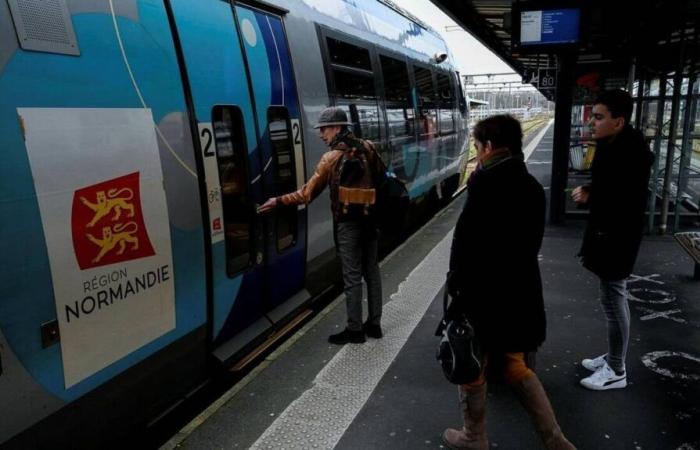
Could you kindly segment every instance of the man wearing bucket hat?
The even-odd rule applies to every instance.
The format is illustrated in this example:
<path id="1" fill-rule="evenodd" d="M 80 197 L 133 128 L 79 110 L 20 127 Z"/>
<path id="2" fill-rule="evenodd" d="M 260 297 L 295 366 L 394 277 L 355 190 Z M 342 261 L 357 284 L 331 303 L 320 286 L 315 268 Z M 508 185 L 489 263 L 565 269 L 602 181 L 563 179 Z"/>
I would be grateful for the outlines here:
<path id="1" fill-rule="evenodd" d="M 376 227 L 368 212 L 375 199 L 375 189 L 371 182 L 373 173 L 377 173 L 382 164 L 371 142 L 356 138 L 351 131 L 352 123 L 348 121 L 345 111 L 338 107 L 330 107 L 323 110 L 315 127 L 319 132 L 319 136 L 330 149 L 323 155 L 310 179 L 298 191 L 268 199 L 257 211 L 264 214 L 278 206 L 289 206 L 311 203 L 326 187 L 330 185 L 331 208 L 334 220 L 336 247 L 341 262 L 347 311 L 347 326 L 342 332 L 329 336 L 329 342 L 340 345 L 348 343 L 364 343 L 366 336 L 378 339 L 383 336 L 380 324 L 382 309 L 381 281 L 377 257 L 378 235 Z M 368 320 L 362 324 L 362 277 L 367 282 L 368 300 Z M 343 186 L 344 175 L 353 172 L 351 176 L 360 188 L 347 188 Z"/>

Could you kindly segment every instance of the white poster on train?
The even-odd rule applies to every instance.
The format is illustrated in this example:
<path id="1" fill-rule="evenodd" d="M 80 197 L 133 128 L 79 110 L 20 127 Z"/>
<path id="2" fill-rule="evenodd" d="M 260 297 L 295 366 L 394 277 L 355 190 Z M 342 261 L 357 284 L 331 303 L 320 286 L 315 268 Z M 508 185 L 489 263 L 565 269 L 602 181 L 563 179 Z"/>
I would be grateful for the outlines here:
<path id="1" fill-rule="evenodd" d="M 18 113 L 24 132 L 26 147 L 31 167 L 51 270 L 66 389 L 142 347 L 175 327 L 174 275 L 168 214 L 154 121 L 150 109 L 97 109 L 19 108 Z"/>

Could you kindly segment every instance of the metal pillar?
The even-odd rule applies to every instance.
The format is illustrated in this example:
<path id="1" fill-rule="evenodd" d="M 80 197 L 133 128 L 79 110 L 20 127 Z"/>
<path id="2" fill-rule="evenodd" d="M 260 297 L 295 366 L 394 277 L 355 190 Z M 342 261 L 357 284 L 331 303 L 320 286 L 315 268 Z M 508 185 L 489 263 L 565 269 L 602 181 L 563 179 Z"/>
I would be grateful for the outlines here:
<path id="1" fill-rule="evenodd" d="M 644 94 L 644 86 L 646 78 L 646 72 L 639 68 L 638 80 L 637 101 L 635 117 L 635 125 L 637 129 L 643 131 L 642 116 L 644 105 L 644 100 L 643 102 Z"/>
<path id="2" fill-rule="evenodd" d="M 556 91 L 556 98 L 551 181 L 549 219 L 551 224 L 563 223 L 565 215 L 565 190 L 567 186 L 569 159 L 569 150 L 571 130 L 571 114 L 572 110 L 574 73 L 576 58 L 575 54 L 559 55 L 558 62 L 558 71 Z"/>
<path id="3" fill-rule="evenodd" d="M 686 50 L 685 28 L 681 28 L 681 46 L 678 65 L 674 77 L 674 85 L 670 125 L 667 150 L 664 179 L 664 183 L 659 230 L 659 234 L 665 234 L 668 227 L 668 211 L 670 200 L 670 190 L 673 167 L 673 161 L 675 153 L 675 144 L 680 102 Z M 676 203 L 674 208 L 678 209 L 680 206 Z"/>
<path id="4" fill-rule="evenodd" d="M 676 206 L 674 213 L 674 230 L 678 230 L 680 225 L 680 203 L 682 194 L 685 190 L 687 183 L 687 170 L 690 163 L 692 148 L 692 139 L 691 134 L 695 124 L 696 106 L 693 95 L 694 87 L 696 80 L 696 74 L 693 65 L 689 78 L 688 90 L 686 95 L 681 152 L 681 158 L 679 168 L 679 173 L 677 183 Z"/>
<path id="5" fill-rule="evenodd" d="M 659 234 L 665 234 L 668 227 L 668 212 L 670 200 L 670 189 L 672 177 L 673 165 L 673 161 L 675 154 L 675 144 L 678 121 L 681 93 L 681 88 L 683 77 L 683 73 L 682 68 L 679 68 L 674 75 L 674 84 L 669 134 L 667 144 L 667 152 L 665 164 L 664 182 L 663 186 L 660 221 L 659 226 Z M 676 204 L 676 210 L 680 205 Z"/>
<path id="6" fill-rule="evenodd" d="M 663 138 L 663 123 L 664 107 L 666 99 L 666 89 L 667 79 L 666 75 L 662 75 L 659 80 L 659 95 L 657 103 L 656 126 L 656 134 L 653 151 L 655 156 L 652 171 L 652 188 L 650 194 L 648 205 L 648 232 L 652 233 L 654 229 L 654 225 L 656 210 L 656 204 L 658 188 L 658 177 L 660 162 L 660 154 L 661 142 Z M 650 77 L 650 85 L 652 79 Z"/>
<path id="7" fill-rule="evenodd" d="M 637 65 L 636 64 L 636 58 L 633 58 L 630 67 L 628 77 L 628 82 L 627 90 L 632 96 Z"/>

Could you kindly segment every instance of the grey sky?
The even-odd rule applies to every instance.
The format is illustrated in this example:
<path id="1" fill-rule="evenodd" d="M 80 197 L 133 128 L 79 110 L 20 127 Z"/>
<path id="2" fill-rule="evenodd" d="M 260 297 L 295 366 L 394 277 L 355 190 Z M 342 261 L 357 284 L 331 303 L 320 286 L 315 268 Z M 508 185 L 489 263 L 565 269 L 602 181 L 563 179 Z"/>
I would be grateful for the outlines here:
<path id="1" fill-rule="evenodd" d="M 400 6 L 418 17 L 439 32 L 446 41 L 456 60 L 454 62 L 461 74 L 476 74 L 514 72 L 513 70 L 497 56 L 468 33 L 462 30 L 446 32 L 444 27 L 457 24 L 428 0 L 393 0 Z"/>

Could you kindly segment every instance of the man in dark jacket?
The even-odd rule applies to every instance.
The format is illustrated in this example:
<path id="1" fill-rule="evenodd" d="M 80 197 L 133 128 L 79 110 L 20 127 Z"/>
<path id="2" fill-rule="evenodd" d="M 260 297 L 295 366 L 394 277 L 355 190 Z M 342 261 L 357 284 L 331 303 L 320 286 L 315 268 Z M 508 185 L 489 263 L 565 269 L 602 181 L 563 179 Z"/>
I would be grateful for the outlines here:
<path id="1" fill-rule="evenodd" d="M 608 337 L 608 352 L 597 357 L 583 360 L 581 365 L 595 373 L 580 382 L 587 389 L 600 390 L 623 388 L 627 386 L 625 362 L 629 336 L 630 314 L 627 300 L 626 279 L 631 274 L 642 238 L 649 177 L 653 156 L 640 133 L 629 125 L 632 109 L 632 99 L 627 92 L 620 90 L 603 92 L 595 102 L 591 118 L 592 133 L 597 145 L 591 171 L 592 177 L 590 185 L 577 187 L 572 194 L 573 200 L 590 208 L 590 214 L 580 253 L 583 265 L 600 278 L 600 299 L 607 319 Z"/>
<path id="2" fill-rule="evenodd" d="M 329 107 L 322 112 L 315 128 L 319 129 L 319 136 L 330 149 L 323 155 L 310 179 L 298 191 L 267 200 L 258 210 L 259 214 L 269 211 L 279 205 L 288 206 L 311 203 L 327 186 L 330 186 L 331 205 L 334 221 L 337 251 L 341 261 L 347 309 L 347 326 L 342 332 L 329 336 L 329 342 L 340 345 L 348 343 L 365 343 L 365 335 L 377 339 L 383 336 L 380 324 L 382 312 L 381 278 L 378 263 L 378 234 L 375 223 L 369 215 L 365 216 L 369 205 L 374 204 L 376 193 L 371 181 L 372 175 L 380 169 L 381 163 L 372 143 L 356 138 L 348 127 L 354 125 L 348 121 L 345 111 L 338 107 Z M 352 175 L 360 177 L 353 184 L 364 188 L 345 188 L 341 182 L 345 168 L 353 164 L 360 167 Z M 362 324 L 362 280 L 363 276 L 367 284 L 368 296 L 368 320 Z"/>
<path id="3" fill-rule="evenodd" d="M 573 445 L 563 435 L 546 394 L 537 376 L 525 363 L 525 353 L 535 351 L 545 340 L 546 323 L 538 256 L 544 234 L 545 196 L 542 186 L 528 173 L 522 154 L 522 131 L 519 122 L 511 116 L 501 115 L 482 120 L 474 128 L 473 135 L 477 149 L 478 167 L 469 180 L 467 186 L 468 198 L 455 228 L 450 258 L 448 289 L 453 299 L 447 312 L 449 318 L 464 314 L 474 328 L 477 340 L 486 353 L 484 364 L 502 367 L 503 379 L 513 387 L 530 415 L 547 449 L 574 449 Z M 485 450 L 489 448 L 485 427 L 486 378 L 483 372 L 476 381 L 459 386 L 459 397 L 463 412 L 464 426 L 460 429 L 446 429 L 442 439 L 449 448 Z"/>

